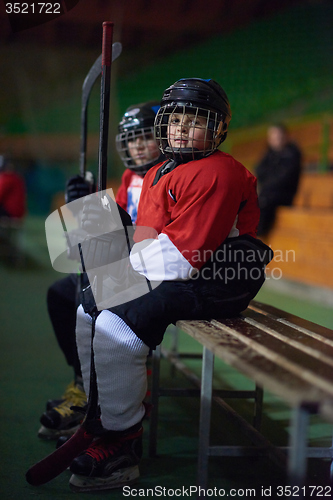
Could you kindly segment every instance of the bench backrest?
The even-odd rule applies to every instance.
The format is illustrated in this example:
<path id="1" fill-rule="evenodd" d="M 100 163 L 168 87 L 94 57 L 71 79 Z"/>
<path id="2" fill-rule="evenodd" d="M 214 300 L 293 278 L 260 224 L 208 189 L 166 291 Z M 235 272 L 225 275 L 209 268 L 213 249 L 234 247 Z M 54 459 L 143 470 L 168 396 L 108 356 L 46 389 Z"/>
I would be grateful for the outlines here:
<path id="1" fill-rule="evenodd" d="M 299 188 L 294 200 L 294 205 L 305 208 L 320 208 L 333 209 L 333 173 L 318 174 L 320 173 L 310 174 L 303 173 L 300 179 Z"/>

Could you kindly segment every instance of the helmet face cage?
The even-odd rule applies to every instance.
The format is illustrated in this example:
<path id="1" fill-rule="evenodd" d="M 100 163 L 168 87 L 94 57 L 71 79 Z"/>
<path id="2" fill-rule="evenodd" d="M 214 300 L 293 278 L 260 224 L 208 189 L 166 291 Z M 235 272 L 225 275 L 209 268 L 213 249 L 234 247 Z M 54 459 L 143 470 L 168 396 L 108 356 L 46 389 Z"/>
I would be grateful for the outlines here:
<path id="1" fill-rule="evenodd" d="M 151 101 L 146 103 L 131 106 L 127 109 L 120 122 L 118 128 L 119 132 L 116 136 L 116 148 L 125 167 L 135 172 L 140 175 L 145 175 L 150 168 L 156 163 L 159 158 L 160 154 L 154 135 L 154 122 L 157 111 L 159 108 L 159 102 Z"/>
<path id="2" fill-rule="evenodd" d="M 160 150 L 166 157 L 184 162 L 199 159 L 209 155 L 215 151 L 220 143 L 220 135 L 223 128 L 223 123 L 221 115 L 214 111 L 196 106 L 190 106 L 183 104 L 171 103 L 161 107 L 157 114 L 155 122 L 155 136 Z"/>
<path id="3" fill-rule="evenodd" d="M 128 130 L 116 135 L 116 147 L 121 159 L 126 167 L 136 172 L 136 173 L 144 175 L 158 159 L 160 154 L 159 150 L 153 151 L 149 147 L 148 141 L 155 140 L 154 135 L 154 126 L 132 130 Z M 145 150 L 148 157 L 148 162 L 147 157 L 140 162 L 139 158 L 135 160 L 131 155 L 131 151 L 133 147 L 139 147 Z"/>
<path id="4" fill-rule="evenodd" d="M 227 95 L 220 85 L 212 79 L 205 80 L 200 78 L 183 78 L 176 82 L 164 91 L 161 103 L 161 107 L 155 119 L 155 136 L 161 151 L 165 156 L 183 162 L 202 158 L 214 152 L 222 142 L 226 139 L 229 123 L 231 119 L 231 111 Z M 179 127 L 175 130 L 176 123 Z"/>

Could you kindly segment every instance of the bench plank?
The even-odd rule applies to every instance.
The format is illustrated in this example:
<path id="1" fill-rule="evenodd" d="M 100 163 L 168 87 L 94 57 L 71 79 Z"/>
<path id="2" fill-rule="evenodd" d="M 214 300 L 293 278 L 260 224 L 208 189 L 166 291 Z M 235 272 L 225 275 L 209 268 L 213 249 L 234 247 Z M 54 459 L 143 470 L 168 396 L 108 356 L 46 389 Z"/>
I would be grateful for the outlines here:
<path id="1" fill-rule="evenodd" d="M 228 364 L 238 370 L 261 386 L 266 388 L 292 405 L 297 405 L 306 402 L 318 403 L 327 399 L 327 392 L 321 388 L 315 387 L 309 381 L 302 378 L 297 374 L 291 375 L 290 370 L 276 362 L 276 360 L 267 357 L 258 352 L 254 345 L 250 345 L 243 342 L 239 338 L 232 334 L 232 329 L 226 326 L 223 328 L 222 323 L 218 326 L 209 321 L 187 320 L 177 321 L 177 326 L 199 342 Z"/>
<path id="2" fill-rule="evenodd" d="M 275 319 L 268 316 L 264 316 L 257 312 L 252 310 L 248 310 L 243 313 L 245 321 L 257 326 L 271 335 L 304 352 L 333 367 L 333 339 L 331 342 L 318 336 L 314 336 L 310 331 L 301 331 L 291 325 L 276 321 Z"/>
<path id="3" fill-rule="evenodd" d="M 276 318 L 277 321 L 291 326 L 301 332 L 310 333 L 313 337 L 319 339 L 331 347 L 333 344 L 333 331 L 328 328 L 304 319 L 291 313 L 279 309 L 273 306 L 253 300 L 248 306 L 248 310 L 256 311 L 264 315 L 270 315 Z"/>
<path id="4" fill-rule="evenodd" d="M 333 397 L 333 369 L 319 360 L 280 340 L 271 335 L 268 329 L 263 331 L 241 319 L 239 321 L 233 320 L 226 320 L 222 322 L 217 320 L 212 320 L 213 324 L 225 331 L 226 330 L 241 341 L 248 345 L 259 354 L 263 356 L 284 368 L 292 374 L 312 384 Z"/>

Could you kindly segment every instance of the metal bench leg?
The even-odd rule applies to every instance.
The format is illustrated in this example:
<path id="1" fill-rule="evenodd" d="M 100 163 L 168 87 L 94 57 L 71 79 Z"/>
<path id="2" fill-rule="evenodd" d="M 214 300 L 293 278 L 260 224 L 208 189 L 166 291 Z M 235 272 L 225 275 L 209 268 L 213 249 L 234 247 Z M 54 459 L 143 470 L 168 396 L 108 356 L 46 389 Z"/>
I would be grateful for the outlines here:
<path id="1" fill-rule="evenodd" d="M 198 462 L 197 478 L 198 488 L 207 489 L 208 471 L 208 459 L 209 455 L 210 433 L 211 414 L 212 394 L 213 371 L 214 365 L 214 357 L 213 353 L 204 347 L 203 350 L 202 373 L 201 390 L 200 412 L 199 435 Z M 198 498 L 204 498 L 201 494 Z"/>
<path id="2" fill-rule="evenodd" d="M 157 452 L 157 438 L 158 416 L 159 390 L 160 368 L 161 351 L 161 347 L 159 344 L 153 352 L 152 357 L 152 374 L 151 397 L 152 409 L 150 414 L 149 427 L 149 456 L 152 457 L 156 456 Z"/>
<path id="3" fill-rule="evenodd" d="M 306 478 L 307 458 L 307 432 L 309 417 L 308 412 L 300 406 L 299 406 L 295 408 L 294 407 L 291 422 L 291 428 L 289 441 L 290 451 L 288 458 L 288 473 L 291 485 L 299 486 L 303 486 Z"/>

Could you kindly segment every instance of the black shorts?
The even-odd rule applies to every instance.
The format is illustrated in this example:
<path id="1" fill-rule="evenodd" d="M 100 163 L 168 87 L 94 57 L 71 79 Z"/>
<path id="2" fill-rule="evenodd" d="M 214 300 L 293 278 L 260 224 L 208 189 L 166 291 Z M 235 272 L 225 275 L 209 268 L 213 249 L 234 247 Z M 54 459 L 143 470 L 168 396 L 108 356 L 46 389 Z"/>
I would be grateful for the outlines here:
<path id="1" fill-rule="evenodd" d="M 226 240 L 219 250 L 225 249 L 229 251 L 224 254 L 228 256 L 228 262 L 218 259 L 218 254 L 202 268 L 199 275 L 187 281 L 165 281 L 148 293 L 126 303 L 109 308 L 110 311 L 118 315 L 146 345 L 153 349 L 160 344 L 167 326 L 180 320 L 221 318 L 235 316 L 246 309 L 250 301 L 255 297 L 265 280 L 265 266 L 272 257 L 272 251 L 261 242 L 246 236 L 245 241 L 240 239 Z M 232 240 L 232 250 L 244 249 L 243 259 L 240 258 L 240 252 L 233 254 L 238 256 L 234 262 L 229 247 Z M 258 250 L 258 259 L 253 259 L 253 248 Z M 252 249 L 251 258 L 245 259 L 245 255 L 251 256 L 248 249 Z"/>

